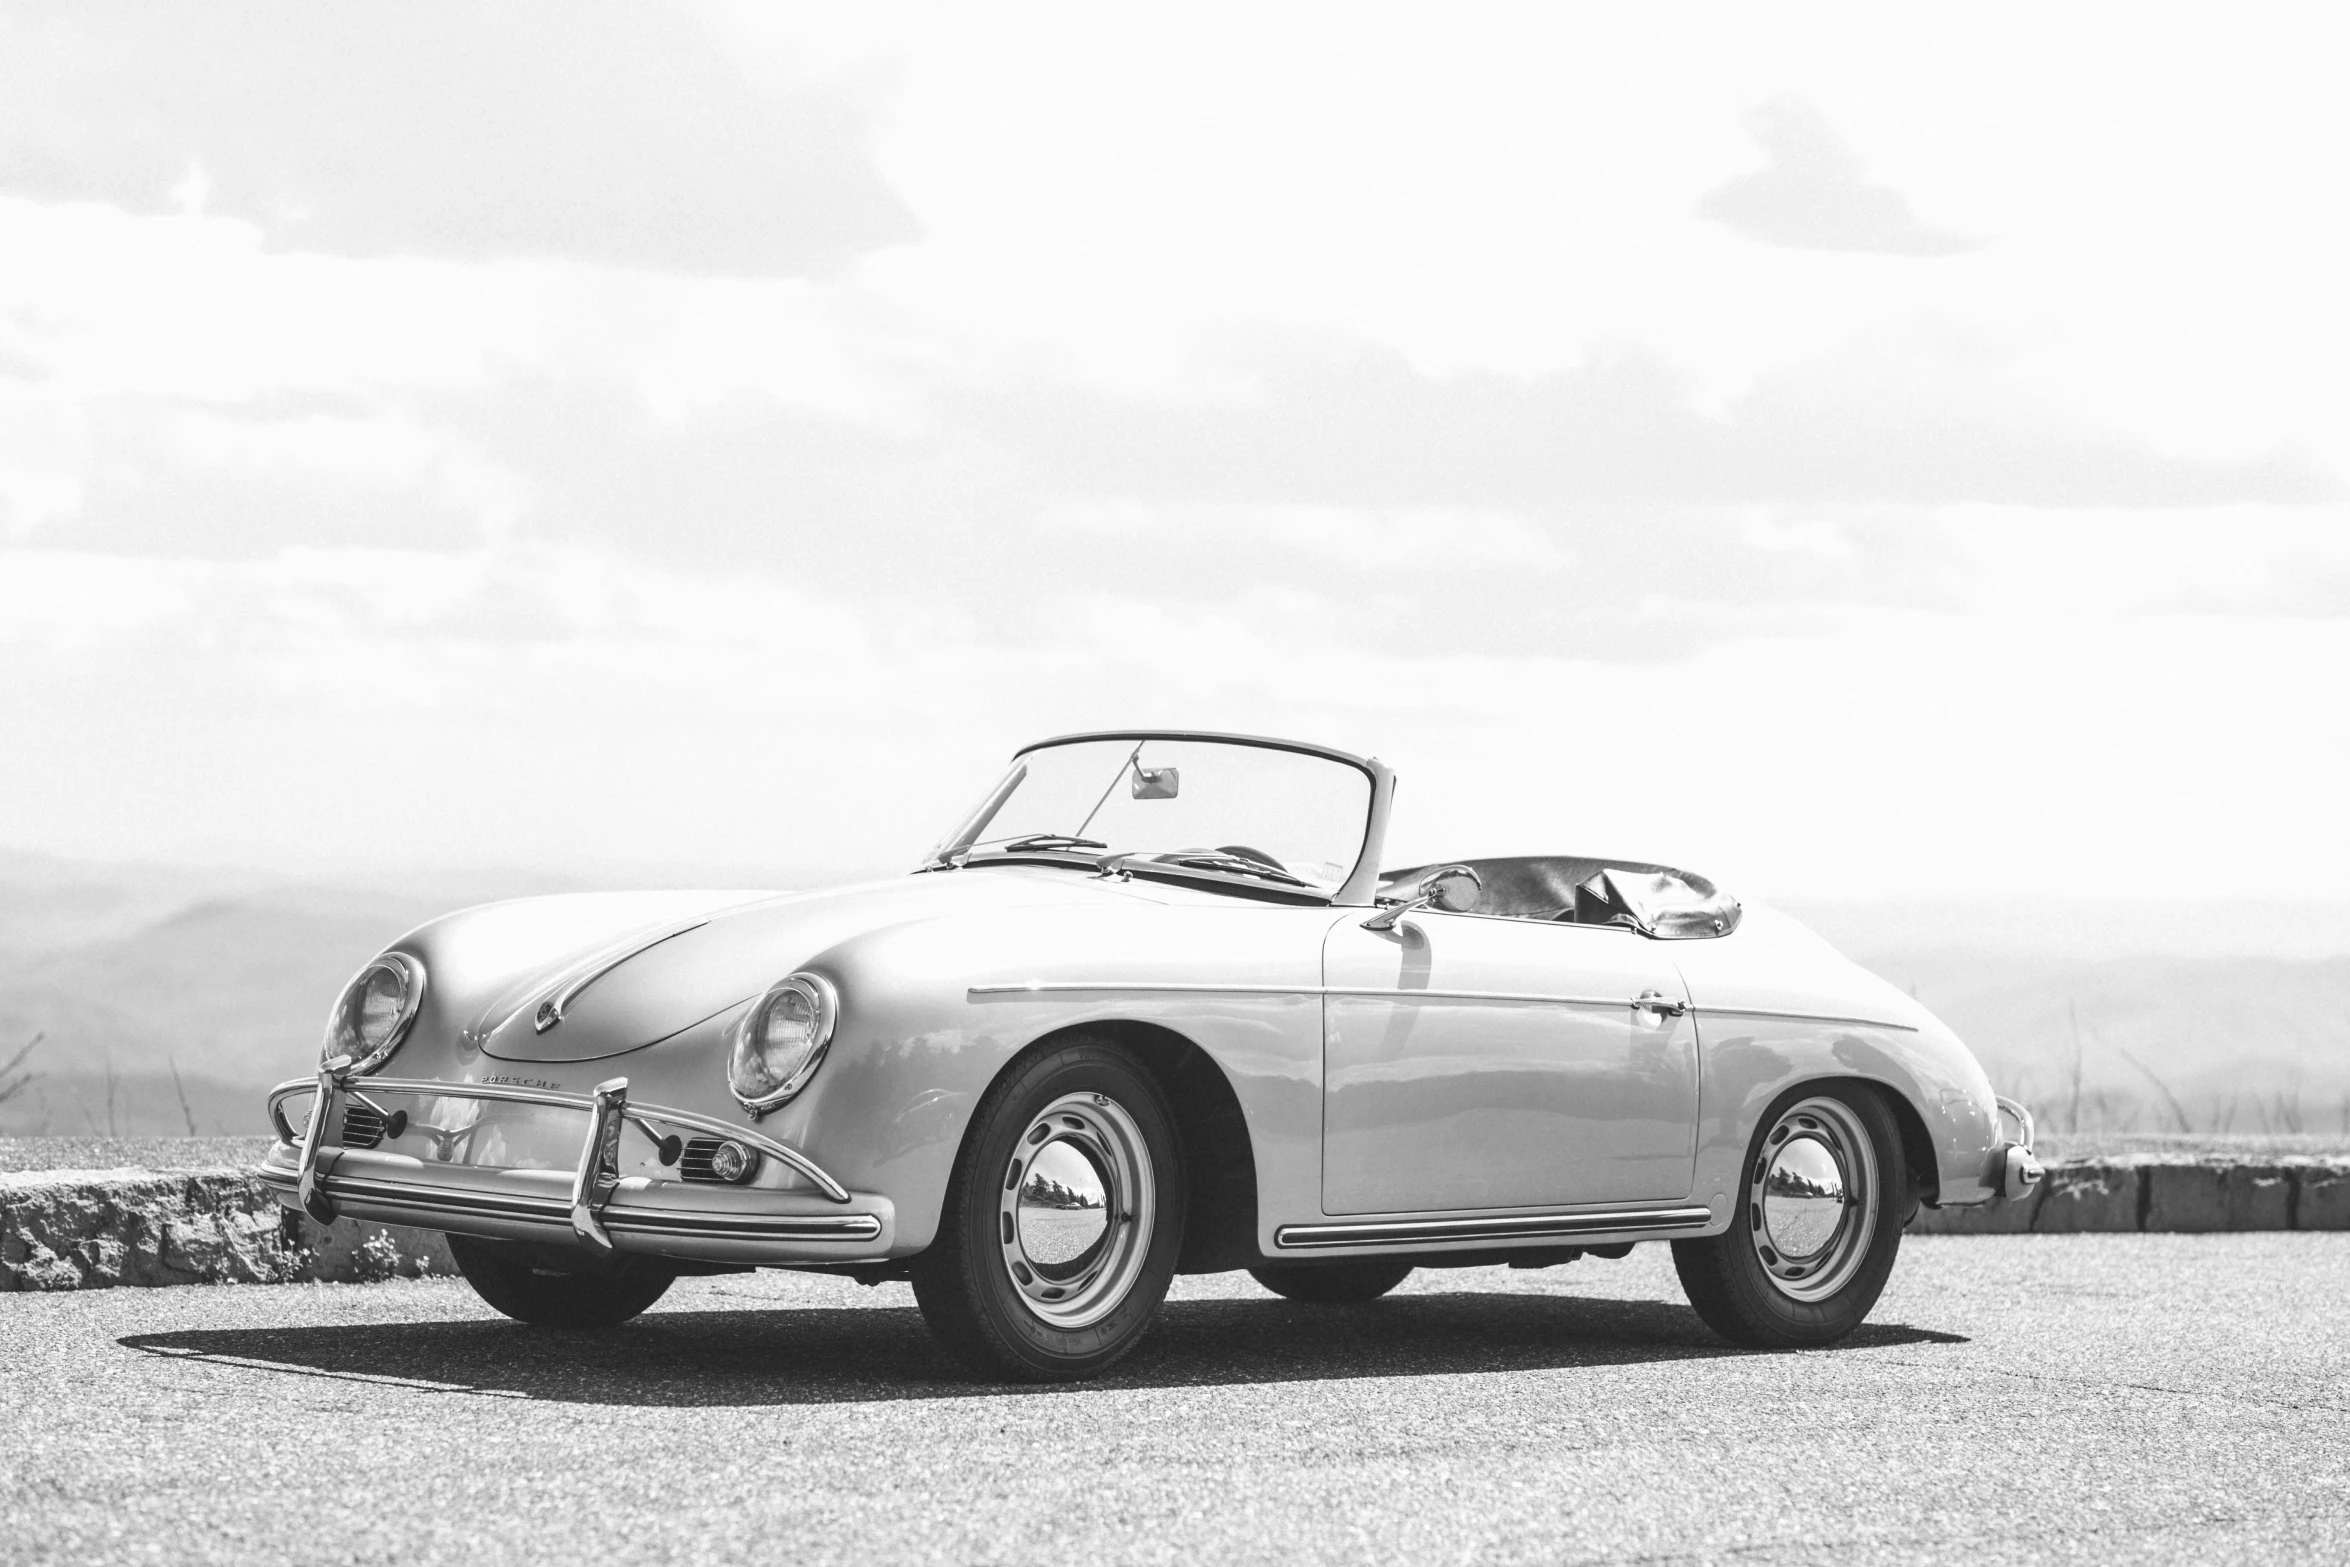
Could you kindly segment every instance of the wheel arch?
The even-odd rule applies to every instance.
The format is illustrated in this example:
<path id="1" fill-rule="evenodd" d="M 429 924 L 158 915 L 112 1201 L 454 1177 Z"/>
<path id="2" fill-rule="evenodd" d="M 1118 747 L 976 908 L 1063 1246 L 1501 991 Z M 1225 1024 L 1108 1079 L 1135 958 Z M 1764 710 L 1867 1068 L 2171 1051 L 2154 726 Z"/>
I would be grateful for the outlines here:
<path id="1" fill-rule="evenodd" d="M 1147 1072 L 1165 1096 L 1174 1120 L 1185 1171 L 1186 1227 L 1178 1273 L 1207 1273 L 1243 1268 L 1257 1260 L 1256 1236 L 1258 1193 L 1254 1147 L 1236 1091 L 1215 1059 L 1188 1037 L 1164 1025 L 1131 1019 L 1089 1019 L 1044 1033 L 1002 1063 L 988 1083 L 989 1090 L 1032 1058 L 1081 1037 L 1103 1040 L 1122 1050 Z M 965 1122 L 964 1141 L 975 1135 L 976 1116 Z"/>
<path id="2" fill-rule="evenodd" d="M 1877 1078 L 1849 1075 L 1833 1075 L 1803 1079 L 1788 1086 L 1773 1098 L 1756 1124 L 1759 1130 L 1800 1098 L 1825 1088 L 1859 1089 L 1872 1092 L 1882 1100 L 1898 1127 L 1902 1142 L 1906 1202 L 1909 1212 L 1938 1190 L 1939 1178 L 1931 1138 L 1924 1115 L 1908 1094 L 1896 1085 Z"/>

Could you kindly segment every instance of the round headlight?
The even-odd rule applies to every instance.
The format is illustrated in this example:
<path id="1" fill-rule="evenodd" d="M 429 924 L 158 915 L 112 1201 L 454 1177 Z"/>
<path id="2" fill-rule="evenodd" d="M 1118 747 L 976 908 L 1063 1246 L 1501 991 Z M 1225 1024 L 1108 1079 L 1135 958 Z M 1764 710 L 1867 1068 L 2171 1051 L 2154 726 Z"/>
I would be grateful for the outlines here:
<path id="1" fill-rule="evenodd" d="M 354 1071 L 369 1072 L 382 1064 L 398 1047 L 415 1019 L 426 986 L 423 964 L 405 952 L 384 953 L 361 970 L 347 986 L 331 1012 L 322 1049 L 321 1062 L 341 1056 L 352 1058 Z"/>
<path id="2" fill-rule="evenodd" d="M 758 1112 L 774 1108 L 796 1095 L 820 1065 L 837 1020 L 837 994 L 830 983 L 818 975 L 802 973 L 792 975 L 770 988 L 737 1025 L 729 1054 L 730 1088 L 744 1107 Z"/>

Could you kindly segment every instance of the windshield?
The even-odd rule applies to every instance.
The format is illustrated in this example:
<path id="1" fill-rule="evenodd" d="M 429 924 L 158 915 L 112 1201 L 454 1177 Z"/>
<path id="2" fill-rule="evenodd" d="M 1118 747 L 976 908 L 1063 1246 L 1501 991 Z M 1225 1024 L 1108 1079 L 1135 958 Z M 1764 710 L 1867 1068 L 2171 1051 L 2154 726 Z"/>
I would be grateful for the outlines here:
<path id="1" fill-rule="evenodd" d="M 1344 883 L 1362 854 L 1372 800 L 1372 779 L 1361 767 L 1325 756 L 1232 740 L 1124 738 L 1066 741 L 1026 751 L 963 827 L 940 845 L 933 863 L 1004 855 L 1077 857 L 1089 863 L 1113 856 L 1132 857 L 1128 868 L 1198 871 L 1332 894 Z"/>

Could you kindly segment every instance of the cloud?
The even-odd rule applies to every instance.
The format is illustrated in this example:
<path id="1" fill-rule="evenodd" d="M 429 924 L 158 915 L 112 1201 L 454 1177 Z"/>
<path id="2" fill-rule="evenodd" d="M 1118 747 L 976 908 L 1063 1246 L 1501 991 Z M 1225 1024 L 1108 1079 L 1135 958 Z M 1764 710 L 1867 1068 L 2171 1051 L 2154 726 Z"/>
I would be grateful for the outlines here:
<path id="1" fill-rule="evenodd" d="M 221 8 L 98 4 L 16 11 L 0 23 L 0 190 L 48 201 L 96 201 L 151 215 L 200 200 L 207 211 L 258 223 L 274 248 L 369 256 L 406 254 L 466 260 L 549 256 L 703 275 L 824 275 L 919 231 L 871 157 L 879 84 L 870 80 L 785 81 L 699 9 L 643 4 L 325 6 L 270 0 Z"/>
<path id="2" fill-rule="evenodd" d="M 2061 610 L 2127 616 L 2229 616 L 2276 622 L 2350 620 L 2350 505 L 2286 510 L 2241 506 L 2178 510 L 2155 515 L 2092 507 L 2018 514 L 1995 508 L 1967 509 L 1953 516 L 1983 585 L 1983 602 L 2003 613 L 2053 613 Z"/>
<path id="3" fill-rule="evenodd" d="M 1745 118 L 1750 134 L 1769 157 L 1764 168 L 1735 177 L 1702 196 L 1696 212 L 1759 242 L 1796 249 L 1889 254 L 1925 258 L 1949 256 L 1979 248 L 1985 242 L 1925 223 L 1914 212 L 1907 197 L 1891 187 L 1866 181 L 1862 160 L 1815 108 L 1797 97 L 1780 97 L 1753 109 Z"/>
<path id="4" fill-rule="evenodd" d="M 140 394 L 116 394 L 75 406 L 65 420 L 72 489 L 48 495 L 36 487 L 37 468 L 11 484 L 11 466 L 0 450 L 0 527 L 34 544 L 178 559 L 250 559 L 299 546 L 464 549 L 477 545 L 502 508 L 499 476 L 467 460 L 456 438 L 369 400 L 282 392 L 243 404 L 220 405 Z"/>
<path id="5" fill-rule="evenodd" d="M 1210 349 L 1214 370 L 1247 395 L 1186 401 L 1112 393 L 1067 381 L 964 393 L 956 415 L 1052 476 L 1049 483 L 1085 494 L 1308 504 L 1506 507 L 1559 516 L 1587 506 L 1923 506 L 1971 503 L 2164 507 L 2246 501 L 2307 505 L 2343 497 L 2341 477 L 2289 445 L 2232 459 L 2177 456 L 2049 404 L 2002 342 L 1930 316 L 1867 330 L 1809 359 L 1770 370 L 1715 412 L 1701 406 L 1696 387 L 1661 355 L 1639 344 L 1601 345 L 1581 364 L 1525 377 L 1478 369 L 1444 377 L 1421 371 L 1392 349 L 1331 335 L 1262 331 L 1234 334 Z"/>
<path id="6" fill-rule="evenodd" d="M 1051 643 L 1074 606 L 1146 602 L 1203 625 L 1241 605 L 1272 641 L 1358 650 L 1394 642 L 1433 653 L 1665 662 L 1744 636 L 1809 634 L 1865 608 L 1958 609 L 1969 601 L 1972 565 L 1937 519 L 1944 507 L 2300 507 L 2343 498 L 2339 475 L 2289 445 L 2190 457 L 2112 427 L 2051 391 L 2030 338 L 1927 312 L 1894 317 L 1777 364 L 1725 399 L 1655 346 L 1620 338 L 1553 369 L 1435 371 L 1364 335 L 1244 325 L 1193 338 L 1160 374 L 1097 380 L 853 284 L 693 279 L 528 262 L 489 266 L 265 254 L 251 225 L 0 199 L 0 234 L 21 264 L 0 303 L 0 344 L 16 350 L 0 396 L 0 526 L 35 548 L 221 562 L 268 561 L 299 547 L 468 553 L 508 543 L 589 552 L 653 569 L 755 578 L 871 613 L 875 625 L 1030 649 Z"/>
<path id="7" fill-rule="evenodd" d="M 228 406 L 115 393 L 86 404 L 78 507 L 29 536 L 49 548 L 263 561 L 295 545 L 471 551 L 502 540 L 595 552 L 665 570 L 761 578 L 902 625 L 1013 647 L 1049 644 L 1072 607 L 1120 597 L 1207 617 L 1246 601 L 1276 641 L 1357 648 L 1394 639 L 1423 651 L 1656 662 L 1743 637 L 1812 633 L 1859 608 L 1962 609 L 1976 573 L 1937 518 L 1945 507 L 2289 507 L 2342 499 L 2340 479 L 2291 449 L 2220 458 L 2177 456 L 2047 407 L 1999 340 L 1930 319 L 1860 334 L 1811 360 L 1773 371 L 1717 409 L 1654 351 L 1619 345 L 1545 375 L 1432 374 L 1361 340 L 1292 332 L 1238 331 L 1202 349 L 1191 395 L 1116 389 L 1040 371 L 982 375 L 944 343 L 923 377 L 890 377 L 879 406 L 816 407 L 802 388 L 750 388 L 667 410 L 660 379 L 609 367 L 497 365 L 475 384 L 382 385 L 346 394 L 283 394 Z"/>

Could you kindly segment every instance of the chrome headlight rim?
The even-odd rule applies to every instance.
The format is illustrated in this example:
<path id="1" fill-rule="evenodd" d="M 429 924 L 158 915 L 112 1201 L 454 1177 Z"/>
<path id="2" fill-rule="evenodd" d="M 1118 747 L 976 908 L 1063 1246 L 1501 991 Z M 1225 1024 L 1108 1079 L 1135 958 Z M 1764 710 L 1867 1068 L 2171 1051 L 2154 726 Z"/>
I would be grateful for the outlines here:
<path id="1" fill-rule="evenodd" d="M 800 970 L 771 985 L 748 1010 L 737 1025 L 728 1051 L 727 1072 L 729 1089 L 738 1104 L 757 1117 L 780 1107 L 802 1092 L 828 1055 L 839 1017 L 838 989 L 822 975 Z M 783 1083 L 761 1095 L 743 1093 L 740 1069 L 764 1025 L 769 1008 L 786 993 L 797 993 L 809 1003 L 813 1015 L 812 1040 L 807 1056 Z"/>
<path id="2" fill-rule="evenodd" d="M 342 1070 L 345 1075 L 372 1073 L 386 1063 L 405 1041 L 420 1010 L 427 983 L 427 973 L 422 961 L 408 953 L 394 950 L 383 953 L 357 971 L 338 996 L 330 1015 L 321 1054 L 322 1063 L 331 1061 L 338 1055 L 352 1055 L 351 1064 Z M 398 1013 L 382 1042 L 363 1054 L 343 1047 L 342 1038 L 347 1011 L 372 975 L 387 971 L 400 979 L 402 999 Z M 355 1042 L 364 1047 L 364 1039 Z"/>

